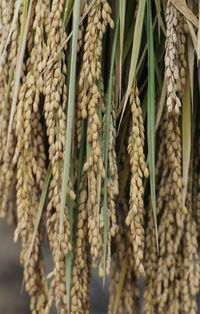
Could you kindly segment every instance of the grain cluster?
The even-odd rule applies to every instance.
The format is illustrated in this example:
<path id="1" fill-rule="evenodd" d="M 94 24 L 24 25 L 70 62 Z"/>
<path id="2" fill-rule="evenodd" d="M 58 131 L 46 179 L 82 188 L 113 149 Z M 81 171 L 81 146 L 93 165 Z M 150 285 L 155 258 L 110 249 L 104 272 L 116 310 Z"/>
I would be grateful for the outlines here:
<path id="1" fill-rule="evenodd" d="M 85 0 L 81 1 L 51 0 L 0 0 L 0 217 L 6 217 L 9 224 L 15 225 L 14 241 L 21 241 L 20 261 L 24 272 L 24 286 L 30 297 L 30 313 L 49 314 L 55 307 L 58 313 L 90 314 L 90 285 L 92 268 L 96 268 L 103 282 L 110 276 L 108 314 L 140 313 L 142 300 L 144 313 L 194 314 L 198 312 L 196 297 L 199 291 L 200 271 L 199 259 L 200 227 L 200 131 L 199 89 L 200 82 L 197 26 L 199 22 L 197 18 L 198 1 L 171 1 L 143 1 Z M 49 247 L 52 269 L 47 274 L 43 255 L 43 247 Z M 144 277 L 144 294 L 139 284 L 140 277 Z"/>

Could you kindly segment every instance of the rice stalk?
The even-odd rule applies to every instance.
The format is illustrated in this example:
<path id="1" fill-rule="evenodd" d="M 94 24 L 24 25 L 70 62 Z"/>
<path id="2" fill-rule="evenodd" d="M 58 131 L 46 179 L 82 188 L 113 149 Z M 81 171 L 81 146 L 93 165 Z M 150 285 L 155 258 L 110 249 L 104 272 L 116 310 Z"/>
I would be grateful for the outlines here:
<path id="1" fill-rule="evenodd" d="M 30 297 L 30 313 L 51 313 L 54 308 L 60 313 L 90 313 L 90 282 L 93 268 L 97 268 L 103 284 L 110 274 L 108 313 L 140 313 L 142 303 L 143 312 L 148 314 L 161 313 L 198 313 L 197 297 L 199 290 L 200 273 L 199 256 L 200 230 L 200 133 L 199 88 L 200 84 L 199 57 L 199 3 L 195 1 L 133 1 L 87 0 L 79 1 L 57 0 L 13 1 L 0 0 L 0 217 L 6 217 L 9 223 L 15 224 L 14 241 L 20 239 L 21 245 L 20 261 L 23 267 L 23 284 Z M 52 254 L 43 261 L 42 250 L 44 243 Z M 52 258 L 52 269 L 48 275 L 45 270 L 46 260 Z M 144 295 L 138 281 L 144 277 Z"/>

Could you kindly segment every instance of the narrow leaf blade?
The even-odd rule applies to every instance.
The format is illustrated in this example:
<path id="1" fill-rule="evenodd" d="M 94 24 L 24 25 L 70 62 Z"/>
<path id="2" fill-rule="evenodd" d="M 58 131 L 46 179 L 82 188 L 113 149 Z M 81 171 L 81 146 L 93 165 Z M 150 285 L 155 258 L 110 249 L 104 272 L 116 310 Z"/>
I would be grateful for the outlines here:
<path id="1" fill-rule="evenodd" d="M 153 36 L 152 17 L 151 0 L 147 0 L 147 27 L 148 49 L 148 89 L 147 112 L 147 130 L 148 146 L 149 164 L 150 182 L 151 198 L 156 233 L 157 249 L 158 247 L 158 238 L 157 225 L 156 204 L 155 181 L 155 84 L 154 61 L 154 51 Z"/>
<path id="2" fill-rule="evenodd" d="M 183 161 L 182 159 L 183 165 L 183 204 L 185 204 L 186 196 L 187 192 L 188 180 L 190 161 L 191 147 L 191 101 L 190 88 L 189 71 L 186 76 L 186 82 L 184 94 L 183 98 L 182 117 L 182 145 Z"/>

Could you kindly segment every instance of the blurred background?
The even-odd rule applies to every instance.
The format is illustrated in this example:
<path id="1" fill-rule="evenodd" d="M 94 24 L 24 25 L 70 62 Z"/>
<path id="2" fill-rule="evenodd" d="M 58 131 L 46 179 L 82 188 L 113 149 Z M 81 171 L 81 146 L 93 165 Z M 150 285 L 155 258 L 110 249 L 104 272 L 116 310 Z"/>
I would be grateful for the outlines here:
<path id="1" fill-rule="evenodd" d="M 29 297 L 25 290 L 22 291 L 23 269 L 19 262 L 20 250 L 20 240 L 16 243 L 13 242 L 14 227 L 8 226 L 5 219 L 0 219 L 0 314 L 26 314 L 30 313 L 29 306 Z M 90 314 L 102 314 L 107 313 L 108 299 L 108 279 L 104 289 L 103 288 L 102 279 L 99 279 L 96 272 L 94 271 L 92 276 L 90 297 L 91 301 L 91 305 Z M 44 248 L 45 252 L 45 261 L 47 272 L 51 270 L 51 266 L 49 261 L 51 260 L 50 254 L 46 248 Z M 56 313 L 52 311 L 52 314 Z"/>
<path id="2" fill-rule="evenodd" d="M 20 250 L 20 240 L 16 243 L 13 242 L 14 226 L 8 226 L 5 219 L 0 219 L 0 314 L 30 314 L 29 305 L 29 297 L 25 290 L 21 291 L 22 289 L 23 269 L 19 262 Z M 90 299 L 91 303 L 90 314 L 106 314 L 108 306 L 108 295 L 109 279 L 107 279 L 104 290 L 103 287 L 102 279 L 98 278 L 97 272 L 93 270 L 91 283 L 90 286 Z M 45 258 L 44 262 L 46 267 L 47 273 L 51 271 L 51 258 L 50 253 L 46 247 L 43 248 Z M 200 314 L 200 296 L 198 293 L 198 301 L 199 309 L 197 314 Z M 140 288 L 144 287 L 143 286 L 143 281 L 139 281 Z M 57 312 L 52 310 L 51 314 L 55 314 Z"/>

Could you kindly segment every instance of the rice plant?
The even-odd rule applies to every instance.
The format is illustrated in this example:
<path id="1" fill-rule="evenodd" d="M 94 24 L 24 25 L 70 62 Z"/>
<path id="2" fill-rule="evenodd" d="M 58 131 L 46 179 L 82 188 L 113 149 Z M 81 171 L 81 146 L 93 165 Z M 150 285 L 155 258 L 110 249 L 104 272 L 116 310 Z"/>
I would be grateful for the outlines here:
<path id="1" fill-rule="evenodd" d="M 196 297 L 199 290 L 200 273 L 199 256 L 200 230 L 200 125 L 199 92 L 200 80 L 199 61 L 200 55 L 199 2 L 190 0 L 73 0 L 0 0 L 0 215 L 15 225 L 14 242 L 21 238 L 21 251 L 20 260 L 24 270 L 24 285 L 30 297 L 30 309 L 32 313 L 49 313 L 55 304 L 58 313 L 90 313 L 90 296 L 89 285 L 92 268 L 97 268 L 103 285 L 107 276 L 111 277 L 108 313 L 140 313 L 141 300 L 145 314 L 163 313 L 192 314 L 198 311 Z M 42 243 L 49 246 L 52 256 L 53 268 L 50 274 L 46 274 L 42 254 Z M 144 277 L 144 294 L 139 290 L 138 279 Z"/>

